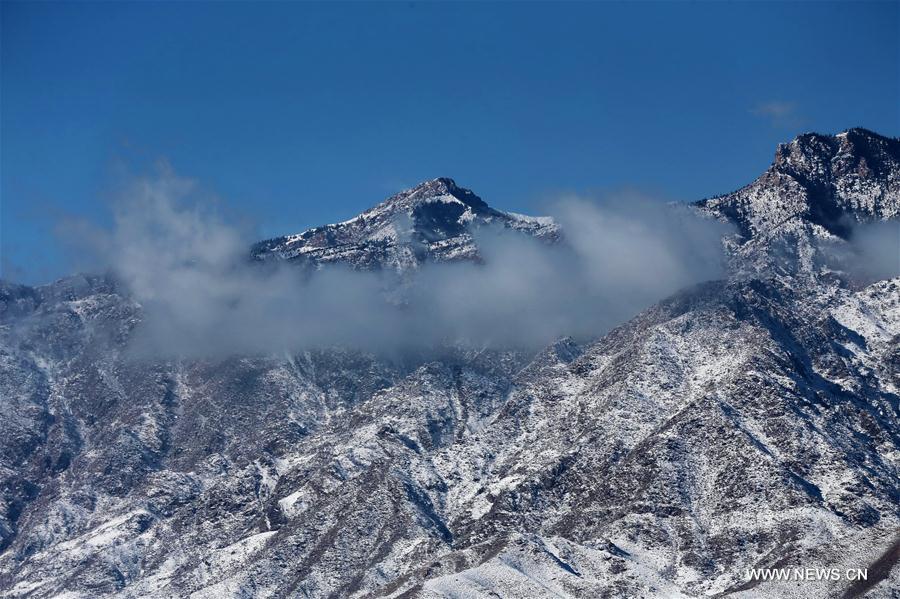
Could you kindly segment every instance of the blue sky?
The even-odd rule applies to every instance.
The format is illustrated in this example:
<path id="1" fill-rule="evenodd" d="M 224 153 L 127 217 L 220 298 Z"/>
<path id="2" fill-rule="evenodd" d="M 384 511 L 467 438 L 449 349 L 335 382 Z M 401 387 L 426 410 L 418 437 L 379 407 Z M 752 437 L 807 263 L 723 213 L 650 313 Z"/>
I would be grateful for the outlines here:
<path id="1" fill-rule="evenodd" d="M 401 188 L 438 176 L 451 176 L 498 208 L 531 211 L 558 192 L 634 187 L 671 199 L 689 200 L 730 191 L 752 180 L 770 163 L 776 144 L 804 131 L 834 132 L 860 125 L 888 135 L 900 135 L 900 3 L 447 3 L 258 3 L 222 2 L 3 3 L 0 57 L 0 276 L 33 283 L 59 277 L 74 267 L 53 229 L 62 218 L 84 218 L 102 224 L 109 221 L 109 198 L 126 173 L 146 173 L 161 158 L 254 220 L 260 237 L 269 237 L 352 216 Z"/>

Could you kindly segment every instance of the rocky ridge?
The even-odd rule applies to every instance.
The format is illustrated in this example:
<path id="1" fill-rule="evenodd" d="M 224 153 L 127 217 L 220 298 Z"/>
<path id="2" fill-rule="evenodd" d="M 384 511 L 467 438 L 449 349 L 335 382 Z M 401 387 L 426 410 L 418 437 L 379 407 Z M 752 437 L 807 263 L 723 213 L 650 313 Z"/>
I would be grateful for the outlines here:
<path id="1" fill-rule="evenodd" d="M 303 263 L 314 267 L 331 263 L 347 264 L 359 269 L 376 269 L 387 268 L 400 271 L 415 267 L 426 261 L 437 262 L 478 259 L 477 246 L 471 233 L 479 227 L 496 226 L 519 231 L 542 239 L 555 240 L 560 228 L 548 217 L 534 217 L 499 211 L 492 208 L 470 190 L 458 187 L 451 178 L 437 178 L 400 193 L 347 221 L 315 228 L 301 233 L 259 242 L 251 251 L 256 260 L 280 259 Z"/>

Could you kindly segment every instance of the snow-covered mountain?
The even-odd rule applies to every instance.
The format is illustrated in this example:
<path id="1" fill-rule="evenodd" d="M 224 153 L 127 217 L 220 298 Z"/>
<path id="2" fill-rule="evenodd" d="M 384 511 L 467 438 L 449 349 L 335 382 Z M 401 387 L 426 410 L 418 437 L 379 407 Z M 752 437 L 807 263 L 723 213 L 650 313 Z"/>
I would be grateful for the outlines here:
<path id="1" fill-rule="evenodd" d="M 846 235 L 852 223 L 873 219 L 890 219 L 900 216 L 900 140 L 883 137 L 867 130 L 856 128 L 832 136 L 810 133 L 799 136 L 789 143 L 778 145 L 773 163 L 767 171 L 751 184 L 735 192 L 699 202 L 704 208 L 733 220 L 747 238 L 758 238 L 770 236 L 780 229 L 805 223 L 814 224 L 835 235 Z"/>
<path id="2" fill-rule="evenodd" d="M 698 203 L 699 208 L 736 223 L 740 233 L 729 241 L 734 276 L 682 290 L 602 337 L 583 344 L 564 338 L 533 355 L 508 350 L 449 347 L 434 355 L 387 358 L 346 349 L 210 360 L 137 361 L 124 353 L 142 309 L 111 277 L 78 276 L 36 289 L 4 283 L 0 289 L 0 481 L 0 597 L 687 597 L 731 595 L 742 597 L 896 597 L 900 576 L 900 277 L 861 285 L 853 277 L 819 269 L 803 257 L 820 242 L 843 244 L 851 224 L 899 216 L 900 143 L 857 128 L 836 136 L 804 135 L 778 149 L 775 162 L 763 176 L 737 192 Z M 425 261 L 476 258 L 471 226 L 495 224 L 554 241 L 566 234 L 550 221 L 501 213 L 445 178 L 403 192 L 348 222 L 257 244 L 256 258 L 297 260 L 310 265 L 340 261 L 358 268 L 407 268 Z M 869 568 L 868 581 L 748 581 L 750 567 Z M 787 246 L 800 268 L 781 268 Z"/>
<path id="3" fill-rule="evenodd" d="M 285 259 L 315 265 L 339 262 L 361 269 L 389 268 L 403 270 L 414 267 L 427 260 L 438 262 L 477 259 L 477 248 L 472 236 L 473 228 L 488 226 L 500 226 L 551 241 L 558 235 L 559 228 L 550 217 L 533 217 L 494 210 L 470 190 L 458 187 L 451 178 L 437 178 L 400 193 L 347 221 L 312 229 L 299 234 L 262 241 L 251 252 L 256 259 Z"/>
<path id="4" fill-rule="evenodd" d="M 858 127 L 833 136 L 810 133 L 799 136 L 789 143 L 778 145 L 773 164 L 754 182 L 735 192 L 698 202 L 700 209 L 728 220 L 737 226 L 739 234 L 733 247 L 738 257 L 733 268 L 746 271 L 796 270 L 815 271 L 828 259 L 821 253 L 851 237 L 854 226 L 879 220 L 898 219 L 900 213 L 900 140 L 887 138 Z"/>

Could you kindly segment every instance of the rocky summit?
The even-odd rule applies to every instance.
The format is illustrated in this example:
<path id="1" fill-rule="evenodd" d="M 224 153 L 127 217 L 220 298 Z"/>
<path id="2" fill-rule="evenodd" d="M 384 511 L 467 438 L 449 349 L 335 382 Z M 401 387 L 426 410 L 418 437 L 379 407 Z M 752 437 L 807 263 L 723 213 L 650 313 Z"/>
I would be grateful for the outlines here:
<path id="1" fill-rule="evenodd" d="M 458 187 L 451 178 L 438 178 L 421 184 L 394 196 L 348 221 L 316 228 L 301 233 L 260 242 L 253 247 L 252 254 L 256 260 L 283 259 L 314 266 L 332 263 L 343 263 L 359 269 L 374 269 L 389 268 L 402 271 L 417 266 L 426 260 L 440 262 L 478 259 L 477 247 L 472 236 L 473 229 L 482 226 L 495 226 L 515 230 L 550 241 L 556 239 L 560 228 L 549 217 L 533 217 L 494 210 L 470 190 Z"/>
<path id="2" fill-rule="evenodd" d="M 538 352 L 447 346 L 427 356 L 384 357 L 346 348 L 215 359 L 136 359 L 126 350 L 143 308 L 113 276 L 74 276 L 43 287 L 0 285 L 0 597 L 80 597 L 268 597 L 898 597 L 900 568 L 900 277 L 864 280 L 816 258 L 826 249 L 851 245 L 856 225 L 900 218 L 900 142 L 859 128 L 833 136 L 806 133 L 778 148 L 771 168 L 739 191 L 695 203 L 695 209 L 736 225 L 724 242 L 731 260 L 728 277 L 682 290 L 599 338 L 579 342 L 565 337 Z M 566 232 L 551 220 L 500 212 L 449 179 L 436 179 L 400 193 L 351 220 L 259 243 L 250 250 L 255 261 L 287 261 L 310 269 L 337 262 L 359 269 L 411 270 L 428 261 L 479 260 L 475 227 L 496 226 L 563 244 Z M 748 575 L 748 568 L 867 568 L 867 579 L 765 579 Z"/>

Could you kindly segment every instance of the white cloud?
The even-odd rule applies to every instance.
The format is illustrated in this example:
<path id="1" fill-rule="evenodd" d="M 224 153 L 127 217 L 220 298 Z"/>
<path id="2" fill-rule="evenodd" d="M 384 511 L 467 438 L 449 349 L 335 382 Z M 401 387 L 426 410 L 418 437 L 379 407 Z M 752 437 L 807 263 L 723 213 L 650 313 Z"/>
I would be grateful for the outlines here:
<path id="1" fill-rule="evenodd" d="M 801 121 L 797 105 L 793 102 L 778 100 L 769 100 L 771 101 L 762 102 L 753 107 L 750 111 L 754 115 L 765 119 L 771 124 L 775 126 L 797 126 Z"/>
<path id="2" fill-rule="evenodd" d="M 681 287 L 720 276 L 722 225 L 681 208 L 636 198 L 592 202 L 578 198 L 561 199 L 552 210 L 564 229 L 565 243 L 551 245 L 514 231 L 483 228 L 474 232 L 485 263 L 428 264 L 402 283 L 402 298 L 388 301 L 383 291 L 401 286 L 396 274 L 354 271 L 332 266 L 311 274 L 290 264 L 253 264 L 248 257 L 250 239 L 215 213 L 190 200 L 191 184 L 167 174 L 159 179 L 138 181 L 116 210 L 115 227 L 105 244 L 112 267 L 146 311 L 135 337 L 136 350 L 175 355 L 205 355 L 276 351 L 322 346 L 347 345 L 375 351 L 419 348 L 450 341 L 484 345 L 537 347 L 561 336 L 594 337 Z"/>

